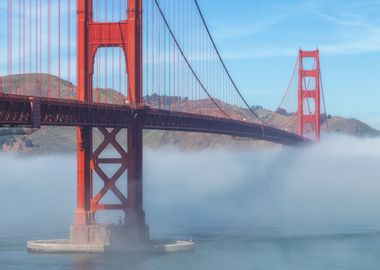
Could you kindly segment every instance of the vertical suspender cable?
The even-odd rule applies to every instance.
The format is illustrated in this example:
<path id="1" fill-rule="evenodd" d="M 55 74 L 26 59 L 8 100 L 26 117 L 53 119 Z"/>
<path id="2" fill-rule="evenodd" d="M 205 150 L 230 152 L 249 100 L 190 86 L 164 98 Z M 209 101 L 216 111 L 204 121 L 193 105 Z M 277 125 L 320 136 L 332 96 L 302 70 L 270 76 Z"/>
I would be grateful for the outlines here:
<path id="1" fill-rule="evenodd" d="M 68 93 L 68 98 L 71 98 L 73 94 L 71 91 L 71 84 L 72 86 L 71 77 L 71 0 L 67 0 L 67 51 L 68 49 L 67 55 L 68 53 L 67 62 L 67 70 L 68 74 L 67 76 L 69 84 Z"/>
<path id="2" fill-rule="evenodd" d="M 118 90 L 120 94 L 120 97 L 123 97 L 122 93 L 121 84 L 122 69 L 121 66 L 121 51 L 124 50 L 124 47 L 118 50 L 118 62 L 119 70 L 118 75 L 119 75 L 117 79 L 118 79 Z M 122 21 L 121 14 L 121 0 L 119 0 L 118 3 L 118 12 L 119 10 L 118 17 L 118 22 L 120 23 Z M 123 98 L 120 99 L 123 100 Z"/>
<path id="3" fill-rule="evenodd" d="M 176 94 L 176 49 L 173 40 L 171 40 L 172 52 L 171 50 L 172 58 L 172 64 L 171 62 L 172 70 L 171 75 L 172 87 L 172 91 L 171 91 L 173 98 L 172 102 L 172 106 L 171 110 L 175 110 L 176 108 L 177 99 Z M 172 25 L 175 25 L 176 19 L 176 7 L 174 2 L 173 5 L 171 8 L 171 17 Z"/>
<path id="4" fill-rule="evenodd" d="M 329 132 L 329 126 L 328 121 L 327 110 L 325 100 L 323 84 L 322 73 L 320 67 L 320 60 L 319 63 L 319 67 L 318 67 L 320 79 L 320 86 L 322 97 L 323 104 L 324 108 L 325 116 L 326 128 L 327 130 L 325 131 Z"/>
<path id="5" fill-rule="evenodd" d="M 171 73 L 172 89 L 171 93 L 172 93 L 173 98 L 172 103 L 171 110 L 174 110 L 176 105 L 175 85 L 175 60 L 176 62 L 175 53 L 175 48 L 174 43 L 171 39 L 172 52 L 171 50 L 172 58 L 171 65 L 172 69 Z M 171 9 L 171 17 L 172 25 L 174 21 L 175 23 L 175 6 L 173 3 L 173 7 Z"/>
<path id="6" fill-rule="evenodd" d="M 22 35 L 23 53 L 23 61 L 22 59 L 23 65 L 23 69 L 22 73 L 25 74 L 26 72 L 26 63 L 25 59 L 26 51 L 26 44 L 25 31 L 26 27 L 25 16 L 25 10 L 26 0 L 23 0 L 22 15 L 23 26 L 22 27 Z"/>
<path id="7" fill-rule="evenodd" d="M 7 3 L 7 83 L 9 82 L 9 78 L 10 72 L 9 68 L 10 62 L 10 45 L 9 41 L 10 29 L 10 15 L 11 17 L 10 10 L 10 4 L 11 4 L 10 0 L 8 0 Z"/>
<path id="8" fill-rule="evenodd" d="M 35 96 L 39 95 L 38 94 L 38 90 L 39 76 L 40 76 L 38 73 L 38 55 L 39 41 L 38 36 L 39 38 L 38 27 L 38 0 L 37 1 L 37 3 L 35 3 L 35 75 Z"/>
<path id="9" fill-rule="evenodd" d="M 166 109 L 166 32 L 164 26 L 163 29 L 162 33 L 163 37 L 163 43 L 162 64 L 163 72 L 162 70 L 163 80 L 163 89 L 162 93 L 163 97 L 163 108 Z M 164 10 L 165 13 L 166 11 L 166 0 L 164 0 L 163 6 Z"/>
<path id="10" fill-rule="evenodd" d="M 168 98 L 169 96 L 168 106 L 169 104 L 168 109 L 171 110 L 172 108 L 172 97 L 173 99 L 172 92 L 172 70 L 172 44 L 169 34 L 168 37 L 168 46 L 169 44 L 168 56 L 169 60 L 168 61 L 168 87 L 169 91 Z M 170 22 L 172 21 L 171 6 L 169 1 L 168 10 L 168 15 Z"/>
<path id="11" fill-rule="evenodd" d="M 8 74 L 7 82 L 9 89 L 9 91 L 12 95 L 12 81 L 11 77 L 12 69 L 12 1 L 10 0 L 8 0 L 7 13 L 7 55 L 8 59 L 7 76 Z"/>
<path id="12" fill-rule="evenodd" d="M 43 45 L 42 38 L 42 4 L 42 0 L 40 0 L 39 3 L 39 38 L 40 42 L 39 55 L 39 69 L 40 76 L 39 91 L 39 95 L 41 98 L 42 94 L 42 79 L 43 81 L 42 71 L 43 67 L 42 66 L 42 43 Z"/>
<path id="13" fill-rule="evenodd" d="M 191 40 L 191 56 L 190 56 L 194 62 L 194 53 L 195 45 L 194 47 L 195 42 L 194 33 L 194 10 L 192 7 L 191 18 L 191 28 L 190 33 L 191 31 L 191 35 L 193 38 Z M 194 78 L 192 75 L 191 80 L 191 88 L 192 94 L 191 94 L 193 102 L 195 101 L 194 90 Z M 194 64 L 195 66 L 195 61 Z M 194 105 L 195 107 L 195 104 Z"/>
<path id="14" fill-rule="evenodd" d="M 187 37 L 186 29 L 186 25 L 187 17 L 186 19 L 187 12 L 184 10 L 186 9 L 185 4 L 186 0 L 184 0 L 182 4 L 182 41 L 183 45 L 182 46 L 185 54 L 187 54 L 187 48 L 186 35 Z M 188 111 L 188 104 L 187 95 L 188 97 L 187 90 L 188 92 L 187 85 L 187 70 L 186 70 L 184 62 L 182 62 L 183 66 L 183 78 L 182 80 L 184 92 L 185 104 L 186 105 L 184 108 L 185 111 Z"/>
<path id="15" fill-rule="evenodd" d="M 107 75 L 108 67 L 108 48 L 106 48 L 104 49 L 105 53 L 105 63 L 104 67 L 105 73 L 105 85 L 104 89 L 105 93 L 105 103 L 109 102 L 108 101 L 108 73 Z M 105 22 L 108 22 L 108 17 L 107 0 L 104 1 L 105 18 Z"/>
<path id="16" fill-rule="evenodd" d="M 153 13 L 153 23 L 154 25 L 152 31 L 152 65 L 153 69 L 152 78 L 152 83 L 154 83 L 154 86 L 152 92 L 152 97 L 154 94 L 153 102 L 153 106 L 156 107 L 156 95 L 155 95 L 157 92 L 157 55 L 158 51 L 157 50 L 158 48 L 157 43 L 158 37 L 157 35 L 158 31 L 157 26 L 157 18 L 159 17 L 154 14 L 156 13 Z"/>
<path id="17" fill-rule="evenodd" d="M 51 0 L 48 0 L 48 7 L 47 5 L 48 13 L 48 25 L 47 23 L 48 31 L 48 95 L 46 96 L 51 97 L 51 33 Z"/>
<path id="18" fill-rule="evenodd" d="M 13 85 L 12 70 L 13 52 L 12 54 L 13 40 L 13 27 L 12 23 L 13 19 L 12 17 L 13 15 L 12 6 L 12 2 L 14 1 L 10 1 L 9 10 L 9 61 L 9 72 L 10 78 L 9 76 L 10 82 L 10 90 L 11 94 L 13 90 Z"/>
<path id="19" fill-rule="evenodd" d="M 112 102 L 110 102 L 114 104 L 115 100 L 114 101 L 115 95 L 114 97 L 115 87 L 114 83 L 115 75 L 115 70 L 114 59 L 115 55 L 114 51 L 114 47 L 112 47 L 112 91 Z M 114 14 L 115 6 L 115 0 L 112 0 L 112 22 L 116 21 L 115 20 Z"/>
<path id="20" fill-rule="evenodd" d="M 145 63 L 144 61 L 145 67 L 145 74 L 143 74 L 143 78 L 145 83 L 145 94 L 148 95 L 149 93 L 149 66 L 147 57 L 149 52 L 149 20 L 148 22 L 149 14 L 149 1 L 145 1 L 145 53 L 144 58 L 145 56 Z M 144 104 L 146 102 L 145 98 L 144 100 Z"/>
<path id="21" fill-rule="evenodd" d="M 21 74 L 21 0 L 18 0 L 18 33 L 18 66 L 18 73 Z"/>
<path id="22" fill-rule="evenodd" d="M 198 51 L 197 55 L 198 59 L 198 72 L 199 74 L 202 70 L 202 62 L 204 62 L 200 59 L 202 59 L 201 50 L 202 52 L 201 46 L 202 48 L 201 30 L 201 25 L 199 20 L 196 21 L 198 21 L 197 28 L 197 35 L 196 35 L 198 38 Z M 197 84 L 198 92 L 198 96 L 200 100 L 202 99 L 201 90 L 201 88 L 199 84 Z"/>
<path id="23" fill-rule="evenodd" d="M 160 18 L 157 17 L 158 36 L 157 44 L 158 48 L 157 67 L 157 77 L 158 85 L 157 83 L 158 99 L 158 108 L 161 109 L 161 23 Z"/>
<path id="24" fill-rule="evenodd" d="M 32 92 L 33 88 L 33 84 L 32 79 L 33 81 L 32 74 L 32 2 L 33 1 L 29 0 L 29 38 L 29 45 L 28 43 L 29 49 L 29 88 L 30 86 L 29 94 L 32 95 L 34 94 Z"/>
<path id="25" fill-rule="evenodd" d="M 189 45 L 189 8 L 190 8 L 187 4 L 186 20 L 186 39 L 185 44 L 187 45 L 187 49 L 188 51 L 187 55 L 190 55 L 190 49 L 191 49 Z M 189 77 L 189 73 L 187 70 L 186 75 L 186 79 L 185 84 L 186 84 L 188 103 L 187 101 L 188 106 L 187 111 L 190 112 L 190 90 Z M 186 0 L 187 3 L 189 3 L 190 2 Z"/>
<path id="26" fill-rule="evenodd" d="M 58 98 L 62 97 L 61 96 L 61 0 L 58 0 L 58 81 Z"/>
<path id="27" fill-rule="evenodd" d="M 100 68 L 100 63 L 102 58 L 100 57 L 102 56 L 101 51 L 98 51 L 96 58 L 97 66 L 97 74 L 96 78 L 97 82 L 96 84 L 97 96 L 97 102 L 101 102 L 101 90 L 100 83 L 101 85 Z M 101 4 L 100 0 L 97 0 L 96 10 L 96 14 L 97 20 L 100 20 L 100 4 Z"/>
<path id="28" fill-rule="evenodd" d="M 152 16 L 151 27 L 151 34 L 150 32 L 151 40 L 151 45 L 150 43 L 151 50 L 150 54 L 151 54 L 150 62 L 151 74 L 151 87 L 150 91 L 151 97 L 151 105 L 154 105 L 153 95 L 154 87 L 154 71 L 155 73 L 154 66 L 154 48 L 155 50 L 154 43 L 155 24 L 155 11 L 152 6 L 151 12 Z"/>

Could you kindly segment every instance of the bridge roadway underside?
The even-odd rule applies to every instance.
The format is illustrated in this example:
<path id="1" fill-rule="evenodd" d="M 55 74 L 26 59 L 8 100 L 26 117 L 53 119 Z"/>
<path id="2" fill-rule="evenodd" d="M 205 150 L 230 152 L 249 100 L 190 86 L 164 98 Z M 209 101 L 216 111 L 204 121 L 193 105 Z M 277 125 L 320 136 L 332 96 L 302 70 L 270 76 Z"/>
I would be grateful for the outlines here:
<path id="1" fill-rule="evenodd" d="M 42 126 L 65 126 L 88 127 L 113 127 L 128 128 L 135 121 L 139 121 L 145 129 L 166 130 L 207 133 L 233 136 L 268 141 L 288 145 L 293 145 L 307 142 L 307 140 L 295 134 L 271 127 L 254 123 L 189 113 L 153 109 L 144 106 L 138 107 L 79 102 L 80 101 L 46 98 L 33 98 L 26 96 L 8 95 L 0 94 L 0 126 L 5 127 L 29 127 L 38 128 Z"/>

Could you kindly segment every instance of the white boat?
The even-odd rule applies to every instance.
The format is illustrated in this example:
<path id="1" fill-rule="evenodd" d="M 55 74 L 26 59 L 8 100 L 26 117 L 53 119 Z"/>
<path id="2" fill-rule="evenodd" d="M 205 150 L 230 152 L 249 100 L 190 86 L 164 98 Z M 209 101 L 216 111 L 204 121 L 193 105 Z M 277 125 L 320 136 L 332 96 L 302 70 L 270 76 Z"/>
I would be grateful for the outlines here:
<path id="1" fill-rule="evenodd" d="M 193 241 L 191 240 L 187 240 L 189 241 L 176 241 L 176 243 L 170 244 L 165 244 L 164 247 L 165 252 L 171 253 L 174 252 L 179 252 L 190 251 L 194 250 L 195 245 Z"/>

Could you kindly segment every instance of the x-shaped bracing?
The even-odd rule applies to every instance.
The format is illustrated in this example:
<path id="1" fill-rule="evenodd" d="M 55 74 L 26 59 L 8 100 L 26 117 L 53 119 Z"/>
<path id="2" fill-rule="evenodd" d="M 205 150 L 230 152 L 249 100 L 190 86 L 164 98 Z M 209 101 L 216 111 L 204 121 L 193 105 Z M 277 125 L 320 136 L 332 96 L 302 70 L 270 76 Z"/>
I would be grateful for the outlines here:
<path id="1" fill-rule="evenodd" d="M 102 188 L 91 200 L 91 208 L 93 212 L 100 210 L 122 210 L 126 211 L 127 205 L 127 199 L 124 195 L 116 186 L 116 182 L 123 174 L 127 169 L 127 153 L 120 145 L 117 141 L 116 135 L 120 132 L 121 128 L 113 128 L 110 133 L 106 128 L 98 128 L 104 137 L 103 141 L 97 148 L 94 152 L 92 156 L 92 168 L 102 180 L 104 184 Z M 111 190 L 120 201 L 120 204 L 99 204 L 100 200 L 106 195 L 106 193 Z M 100 158 L 101 153 L 104 151 L 110 143 L 116 151 L 120 154 L 120 158 Z M 110 177 L 108 176 L 100 166 L 102 164 L 120 164 L 120 168 Z"/>

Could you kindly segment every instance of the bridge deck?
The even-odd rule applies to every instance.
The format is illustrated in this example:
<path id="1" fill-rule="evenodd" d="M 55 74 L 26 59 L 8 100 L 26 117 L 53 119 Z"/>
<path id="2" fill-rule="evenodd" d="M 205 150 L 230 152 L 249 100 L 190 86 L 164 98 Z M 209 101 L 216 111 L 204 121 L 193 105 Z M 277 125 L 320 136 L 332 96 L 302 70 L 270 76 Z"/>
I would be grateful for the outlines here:
<path id="1" fill-rule="evenodd" d="M 140 121 L 145 129 L 167 130 L 208 133 L 226 135 L 256 139 L 274 142 L 286 145 L 292 145 L 309 141 L 308 140 L 295 134 L 271 127 L 254 123 L 189 113 L 153 109 L 143 106 L 138 107 L 82 102 L 74 100 L 67 100 L 47 98 L 33 98 L 26 96 L 10 95 L 0 94 L 0 126 L 20 126 L 33 127 L 37 128 L 41 126 L 79 126 L 102 127 L 116 127 L 127 128 L 131 125 L 133 121 Z"/>

